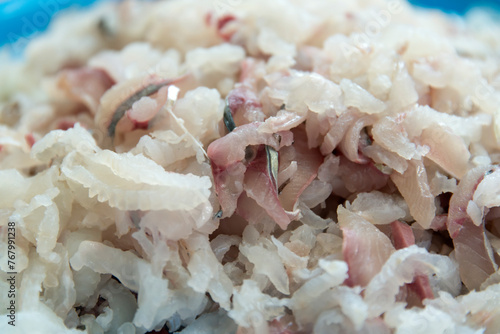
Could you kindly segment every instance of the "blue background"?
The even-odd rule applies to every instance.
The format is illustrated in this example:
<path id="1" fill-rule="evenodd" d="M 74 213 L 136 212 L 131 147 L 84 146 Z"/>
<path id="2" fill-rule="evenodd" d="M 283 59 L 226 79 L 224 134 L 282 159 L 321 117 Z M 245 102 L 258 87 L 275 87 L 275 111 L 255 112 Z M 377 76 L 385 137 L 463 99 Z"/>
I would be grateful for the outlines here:
<path id="1" fill-rule="evenodd" d="M 58 10 L 64 9 L 70 7 L 84 7 L 101 0 L 0 0 L 0 46 L 7 43 L 13 43 L 17 39 L 30 36 L 33 37 L 36 31 L 42 31 L 47 27 L 50 16 Z M 410 0 L 413 4 L 425 7 L 438 8 L 447 12 L 462 14 L 475 5 L 486 6 L 500 10 L 500 0 L 444 0 L 438 1 L 434 0 Z"/>
<path id="2" fill-rule="evenodd" d="M 472 7 L 479 6 L 484 6 L 494 8 L 497 10 L 500 10 L 500 0 L 440 0 L 410 0 L 410 2 L 418 6 L 434 8 L 438 8 L 444 11 L 449 12 L 460 14 L 464 14 L 466 11 Z"/>

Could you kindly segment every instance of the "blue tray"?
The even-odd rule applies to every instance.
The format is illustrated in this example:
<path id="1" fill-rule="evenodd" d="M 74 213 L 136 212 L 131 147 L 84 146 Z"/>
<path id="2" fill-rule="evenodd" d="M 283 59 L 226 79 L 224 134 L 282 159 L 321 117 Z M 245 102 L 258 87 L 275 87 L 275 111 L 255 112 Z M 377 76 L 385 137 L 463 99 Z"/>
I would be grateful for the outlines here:
<path id="1" fill-rule="evenodd" d="M 61 10 L 71 7 L 85 7 L 102 0 L 0 0 L 0 46 L 9 43 L 13 43 L 20 39 L 26 41 L 36 36 L 36 33 L 45 30 L 54 14 Z M 476 6 L 486 6 L 492 8 L 500 9 L 500 0 L 443 0 L 439 1 L 433 0 L 410 0 L 414 5 L 425 7 L 437 8 L 447 12 L 451 12 L 459 14 L 463 14 L 470 8 Z"/>

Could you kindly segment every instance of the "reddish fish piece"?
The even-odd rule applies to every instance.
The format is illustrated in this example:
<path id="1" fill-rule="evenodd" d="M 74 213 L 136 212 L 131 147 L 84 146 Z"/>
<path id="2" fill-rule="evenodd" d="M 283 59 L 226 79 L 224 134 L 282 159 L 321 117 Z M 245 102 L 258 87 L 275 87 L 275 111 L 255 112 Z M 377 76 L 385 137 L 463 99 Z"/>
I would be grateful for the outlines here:
<path id="1" fill-rule="evenodd" d="M 393 243 L 396 249 L 408 247 L 415 244 L 415 238 L 411 227 L 407 224 L 403 222 L 397 220 L 391 223 L 391 228 Z M 412 283 L 408 284 L 407 285 L 409 289 L 416 293 L 420 300 L 421 301 L 427 298 L 432 299 L 434 298 L 434 294 L 430 285 L 428 276 L 424 275 L 417 275 Z"/>
<path id="2" fill-rule="evenodd" d="M 341 141 L 339 145 L 340 151 L 350 160 L 356 163 L 360 164 L 364 164 L 370 162 L 370 159 L 362 153 L 363 149 L 371 144 L 371 140 L 368 136 L 366 132 L 367 131 L 363 132 L 363 130 L 366 126 L 373 125 L 376 119 L 373 115 L 368 115 L 360 118 L 346 131 L 345 135 Z"/>
<path id="3" fill-rule="evenodd" d="M 396 249 L 400 249 L 408 247 L 415 244 L 415 238 L 412 230 L 410 226 L 403 222 L 397 220 L 391 223 L 391 231 L 394 245 Z"/>
<path id="4" fill-rule="evenodd" d="M 248 86 L 242 84 L 239 85 L 228 94 L 227 99 L 228 106 L 235 122 L 237 126 L 257 121 L 264 121 L 265 116 L 262 110 L 262 105 L 254 91 Z"/>
<path id="5" fill-rule="evenodd" d="M 377 190 L 382 188 L 386 185 L 389 178 L 389 175 L 383 173 L 378 169 L 377 169 L 372 162 L 365 164 L 358 164 L 348 160 L 345 156 L 340 156 L 340 159 L 338 175 L 344 183 L 348 191 L 352 193 L 357 192 L 369 192 L 373 190 Z"/>
<path id="6" fill-rule="evenodd" d="M 229 14 L 225 15 L 224 15 L 218 19 L 217 24 L 217 29 L 219 30 L 223 29 L 226 24 L 230 22 L 235 20 L 237 18 L 233 15 Z"/>
<path id="7" fill-rule="evenodd" d="M 231 216 L 236 211 L 238 199 L 243 191 L 243 186 L 244 174 L 246 170 L 246 166 L 242 162 L 237 162 L 225 168 L 223 166 L 222 168 L 211 162 L 215 188 L 221 208 L 223 213 L 222 218 Z"/>
<path id="8" fill-rule="evenodd" d="M 62 130 L 67 130 L 74 127 L 75 123 L 74 121 L 63 120 L 58 123 L 56 128 Z"/>
<path id="9" fill-rule="evenodd" d="M 136 129 L 140 129 L 147 130 L 149 126 L 149 122 L 136 122 L 134 125 L 134 130 Z"/>
<path id="10" fill-rule="evenodd" d="M 234 28 L 227 26 L 228 24 L 229 23 L 236 20 L 235 16 L 230 14 L 226 14 L 221 17 L 217 20 L 217 27 L 216 25 L 218 35 L 225 41 L 227 42 L 231 40 L 231 38 L 236 31 Z"/>
<path id="11" fill-rule="evenodd" d="M 213 163 L 221 168 L 225 168 L 245 158 L 245 150 L 248 145 L 268 145 L 278 150 L 281 145 L 284 144 L 280 139 L 280 135 L 275 135 L 271 133 L 262 133 L 257 130 L 262 123 L 258 122 L 251 123 L 236 127 L 235 130 L 223 137 L 216 140 L 210 144 L 207 150 L 207 155 Z M 282 134 L 286 135 L 287 131 Z"/>
<path id="12" fill-rule="evenodd" d="M 308 147 L 307 136 L 304 127 L 300 126 L 293 130 L 294 142 L 293 146 L 282 148 L 283 154 L 287 154 L 286 151 L 293 150 L 294 160 L 297 161 L 297 171 L 280 193 L 279 199 L 283 208 L 288 211 L 293 211 L 300 195 L 311 183 L 316 178 L 320 166 L 323 162 L 323 157 L 317 148 L 309 149 Z"/>
<path id="13" fill-rule="evenodd" d="M 204 21 L 207 26 L 210 26 L 212 21 L 213 15 L 211 12 L 207 12 L 209 13 L 206 13 L 204 17 Z"/>
<path id="14" fill-rule="evenodd" d="M 285 229 L 291 221 L 293 217 L 289 216 L 279 201 L 277 190 L 270 171 L 268 167 L 267 156 L 264 145 L 261 145 L 257 150 L 256 157 L 247 167 L 244 180 L 244 188 L 248 197 L 254 199 L 281 228 Z"/>
<path id="15" fill-rule="evenodd" d="M 30 148 L 34 145 L 35 141 L 33 134 L 30 133 L 25 135 L 25 139 L 28 144 Z"/>
<path id="16" fill-rule="evenodd" d="M 233 116 L 239 111 L 241 112 L 247 109 L 254 108 L 258 109 L 263 107 L 262 106 L 257 97 L 255 93 L 249 88 L 243 85 L 241 85 L 231 91 L 227 97 L 229 105 L 231 109 Z"/>
<path id="17" fill-rule="evenodd" d="M 377 233 L 372 231 L 366 231 L 360 226 L 355 228 L 342 228 L 343 234 L 343 244 L 342 251 L 344 259 L 349 264 L 349 276 L 345 283 L 349 286 L 366 286 L 370 281 L 380 270 L 389 257 L 390 253 L 389 248 L 384 245 L 385 235 L 381 232 Z M 368 233 L 373 234 L 367 237 Z"/>
<path id="18" fill-rule="evenodd" d="M 420 300 L 429 299 L 433 299 L 435 298 L 434 293 L 431 288 L 428 276 L 422 275 L 417 275 L 412 283 L 408 284 L 409 289 L 415 292 L 420 299 Z"/>
<path id="19" fill-rule="evenodd" d="M 451 198 L 447 223 L 448 231 L 453 241 L 455 248 L 455 255 L 459 265 L 459 270 L 462 281 L 469 290 L 478 289 L 485 280 L 499 268 L 494 261 L 492 248 L 485 234 L 484 222 L 478 226 L 475 225 L 470 217 L 467 213 L 467 204 L 472 200 L 475 190 L 486 174 L 494 167 L 490 166 L 479 166 L 467 172 L 460 182 L 457 189 Z"/>
<path id="20" fill-rule="evenodd" d="M 114 80 L 103 70 L 89 67 L 82 67 L 80 68 L 63 70 L 59 77 L 58 86 L 74 101 L 84 104 L 92 114 L 96 113 L 99 103 L 101 97 L 109 88 L 115 84 Z"/>
<path id="21" fill-rule="evenodd" d="M 223 211 L 223 217 L 227 217 L 234 213 L 238 199 L 243 189 L 247 190 L 248 197 L 266 195 L 267 183 L 275 184 L 268 170 L 266 150 L 264 145 L 268 145 L 277 150 L 283 145 L 291 143 L 293 136 L 290 131 L 283 131 L 276 134 L 259 132 L 260 122 L 255 122 L 237 127 L 227 135 L 212 142 L 207 149 L 207 154 L 210 158 L 216 191 Z M 269 214 L 282 226 L 287 226 L 289 219 L 285 219 L 286 214 L 279 216 Z M 263 203 L 260 198 L 256 201 L 265 209 L 273 211 L 268 205 L 275 202 Z M 278 201 L 276 193 L 276 201 Z"/>
<path id="22" fill-rule="evenodd" d="M 357 214 L 353 213 L 341 206 L 339 206 L 337 213 L 340 227 L 343 233 L 343 237 L 342 252 L 344 260 L 348 264 L 349 270 L 349 276 L 344 283 L 350 286 L 366 286 L 376 274 L 378 274 L 394 250 L 390 239 L 375 226 Z"/>

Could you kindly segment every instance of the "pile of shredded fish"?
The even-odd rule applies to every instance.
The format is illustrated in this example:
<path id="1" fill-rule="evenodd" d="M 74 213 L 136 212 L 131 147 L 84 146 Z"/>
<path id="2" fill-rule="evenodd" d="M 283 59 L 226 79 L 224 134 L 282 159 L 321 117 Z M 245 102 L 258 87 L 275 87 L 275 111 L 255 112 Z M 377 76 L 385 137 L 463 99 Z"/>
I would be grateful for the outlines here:
<path id="1" fill-rule="evenodd" d="M 417 9 L 397 0 L 330 1 L 318 0 L 173 0 L 104 3 L 88 11 L 62 14 L 47 33 L 30 41 L 21 59 L 11 59 L 6 53 L 17 44 L 4 47 L 0 66 L 0 266 L 3 278 L 7 272 L 7 222 L 16 226 L 16 327 L 0 320 L 1 333 L 217 333 L 221 334 L 364 333 L 500 333 L 500 25 L 483 11 L 471 12 L 465 19 Z M 8 291 L 9 282 L 1 278 L 0 291 Z M 6 293 L 0 294 L 1 306 L 10 303 Z"/>

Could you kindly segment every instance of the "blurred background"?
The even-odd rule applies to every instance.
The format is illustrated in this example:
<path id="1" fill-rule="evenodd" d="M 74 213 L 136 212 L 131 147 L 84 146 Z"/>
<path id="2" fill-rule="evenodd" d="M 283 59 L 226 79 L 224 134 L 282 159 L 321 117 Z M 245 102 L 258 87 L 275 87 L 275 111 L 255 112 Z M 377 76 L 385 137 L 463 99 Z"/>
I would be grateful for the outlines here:
<path id="1" fill-rule="evenodd" d="M 0 46 L 8 43 L 12 43 L 22 37 L 27 37 L 32 35 L 39 31 L 43 31 L 48 25 L 52 16 L 59 11 L 70 7 L 79 8 L 92 5 L 94 3 L 103 0 L 0 0 Z M 410 0 L 410 2 L 419 7 L 434 8 L 442 10 L 446 12 L 462 15 L 470 9 L 474 7 L 487 7 L 500 12 L 500 0 Z"/>

